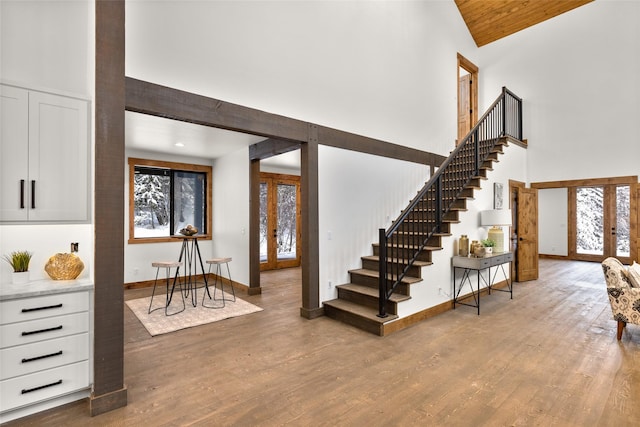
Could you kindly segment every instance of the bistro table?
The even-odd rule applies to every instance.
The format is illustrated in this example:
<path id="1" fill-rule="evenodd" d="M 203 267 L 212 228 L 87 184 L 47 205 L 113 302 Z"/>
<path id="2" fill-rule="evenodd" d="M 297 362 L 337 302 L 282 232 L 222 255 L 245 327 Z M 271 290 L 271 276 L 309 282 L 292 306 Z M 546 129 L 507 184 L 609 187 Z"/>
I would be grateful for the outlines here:
<path id="1" fill-rule="evenodd" d="M 207 275 L 204 270 L 204 267 L 198 243 L 198 234 L 189 236 L 178 234 L 170 237 L 183 240 L 178 262 L 182 262 L 184 256 L 185 264 L 186 297 L 191 291 L 191 302 L 194 307 L 197 305 L 197 282 L 196 280 L 198 263 L 201 269 L 206 293 L 211 300 L 211 295 L 208 286 Z M 202 306 L 208 308 L 217 308 L 219 307 L 207 306 L 204 305 L 204 295 Z M 176 278 L 178 277 L 180 266 L 176 271 Z"/>

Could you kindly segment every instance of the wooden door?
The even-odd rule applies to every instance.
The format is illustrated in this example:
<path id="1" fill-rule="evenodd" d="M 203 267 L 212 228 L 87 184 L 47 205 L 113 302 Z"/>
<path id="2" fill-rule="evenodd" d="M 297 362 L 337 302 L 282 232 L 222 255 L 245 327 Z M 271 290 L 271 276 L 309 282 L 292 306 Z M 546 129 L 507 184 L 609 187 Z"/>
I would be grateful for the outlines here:
<path id="1" fill-rule="evenodd" d="M 520 282 L 538 279 L 538 212 L 537 189 L 525 188 L 517 188 L 517 222 L 516 226 L 517 238 L 517 257 L 516 262 L 517 266 L 516 281 Z"/>
<path id="2" fill-rule="evenodd" d="M 471 74 L 466 74 L 460 77 L 459 82 L 458 121 L 458 140 L 460 140 L 470 132 L 471 128 L 471 107 L 470 98 L 471 92 L 470 88 L 471 78 Z"/>
<path id="3" fill-rule="evenodd" d="M 261 271 L 283 268 L 300 266 L 301 257 L 300 186 L 299 177 L 295 176 L 265 173 L 261 173 L 260 194 L 260 267 Z"/>
<path id="4" fill-rule="evenodd" d="M 456 143 L 458 143 L 466 136 L 477 121 L 477 111 L 478 87 L 477 83 L 478 73 L 478 67 L 458 53 L 457 57 L 458 101 L 458 138 Z"/>
<path id="5" fill-rule="evenodd" d="M 637 234 L 633 221 L 632 215 L 637 204 L 633 186 L 629 184 L 604 184 L 600 185 L 579 186 L 571 189 L 569 193 L 569 202 L 572 207 L 570 222 L 570 254 L 573 259 L 588 261 L 602 262 L 606 257 L 615 257 L 625 264 L 630 264 L 633 260 L 635 253 L 633 242 Z"/>

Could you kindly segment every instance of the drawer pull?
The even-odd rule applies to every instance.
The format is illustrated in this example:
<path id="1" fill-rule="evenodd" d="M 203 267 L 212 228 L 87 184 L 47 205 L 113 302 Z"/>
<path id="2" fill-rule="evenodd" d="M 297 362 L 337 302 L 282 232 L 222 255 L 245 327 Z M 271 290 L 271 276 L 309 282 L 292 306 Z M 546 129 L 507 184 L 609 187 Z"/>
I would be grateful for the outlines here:
<path id="1" fill-rule="evenodd" d="M 33 331 L 22 332 L 22 336 L 26 336 L 36 334 L 41 333 L 58 330 L 60 330 L 64 327 L 61 325 L 60 325 L 56 327 L 49 328 Z"/>
<path id="2" fill-rule="evenodd" d="M 53 386 L 62 384 L 62 379 L 52 383 L 36 387 L 29 389 L 23 389 L 20 393 L 25 394 Z"/>
<path id="3" fill-rule="evenodd" d="M 49 309 L 60 308 L 62 307 L 62 303 L 54 305 L 46 306 L 31 308 L 26 308 L 21 310 L 22 313 L 35 312 L 33 311 L 45 310 Z"/>
<path id="4" fill-rule="evenodd" d="M 53 353 L 35 357 L 29 358 L 24 358 L 22 359 L 22 363 L 26 363 L 43 359 L 60 355 L 64 354 L 63 353 L 63 351 L 59 351 L 54 353 Z"/>

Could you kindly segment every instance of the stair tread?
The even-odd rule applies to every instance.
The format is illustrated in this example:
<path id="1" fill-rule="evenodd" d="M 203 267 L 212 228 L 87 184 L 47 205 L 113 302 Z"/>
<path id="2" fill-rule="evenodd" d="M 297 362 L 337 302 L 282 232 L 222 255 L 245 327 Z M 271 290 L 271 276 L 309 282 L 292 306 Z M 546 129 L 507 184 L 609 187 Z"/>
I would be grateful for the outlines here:
<path id="1" fill-rule="evenodd" d="M 398 315 L 389 314 L 384 318 L 377 317 L 378 310 L 347 301 L 338 299 L 333 299 L 335 300 L 324 301 L 323 304 L 357 315 L 375 323 L 382 324 L 392 321 L 398 318 Z"/>
<path id="2" fill-rule="evenodd" d="M 349 273 L 353 273 L 362 275 L 370 277 L 379 278 L 379 272 L 377 271 L 366 269 L 354 269 L 349 271 Z M 424 279 L 411 276 L 405 276 L 401 281 L 401 283 L 411 284 L 420 282 Z M 393 275 L 388 275 L 389 279 L 393 279 Z"/>
<path id="3" fill-rule="evenodd" d="M 378 298 L 379 294 L 379 290 L 371 287 L 351 283 L 335 286 L 338 288 L 346 289 L 351 291 L 370 296 Z M 389 298 L 390 301 L 398 303 L 404 301 L 411 299 L 411 297 L 406 295 L 396 293 L 392 293 L 392 294 Z"/>
<path id="4" fill-rule="evenodd" d="M 423 267 L 432 265 L 434 263 L 430 262 L 417 260 L 412 263 L 417 266 Z M 363 256 L 360 258 L 374 261 L 379 261 L 379 256 L 375 255 L 370 255 L 368 256 Z M 403 261 L 400 263 L 407 264 L 408 262 L 409 261 L 405 259 L 391 258 L 390 261 L 396 263 L 399 261 Z"/>

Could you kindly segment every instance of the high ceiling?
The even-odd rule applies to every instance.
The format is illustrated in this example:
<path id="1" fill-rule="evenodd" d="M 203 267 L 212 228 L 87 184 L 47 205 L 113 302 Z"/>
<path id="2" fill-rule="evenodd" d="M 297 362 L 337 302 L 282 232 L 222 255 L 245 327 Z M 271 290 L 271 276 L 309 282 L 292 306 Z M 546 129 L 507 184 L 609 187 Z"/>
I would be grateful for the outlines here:
<path id="1" fill-rule="evenodd" d="M 454 0 L 476 44 L 480 47 L 534 25 L 591 2 L 592 0 Z"/>

